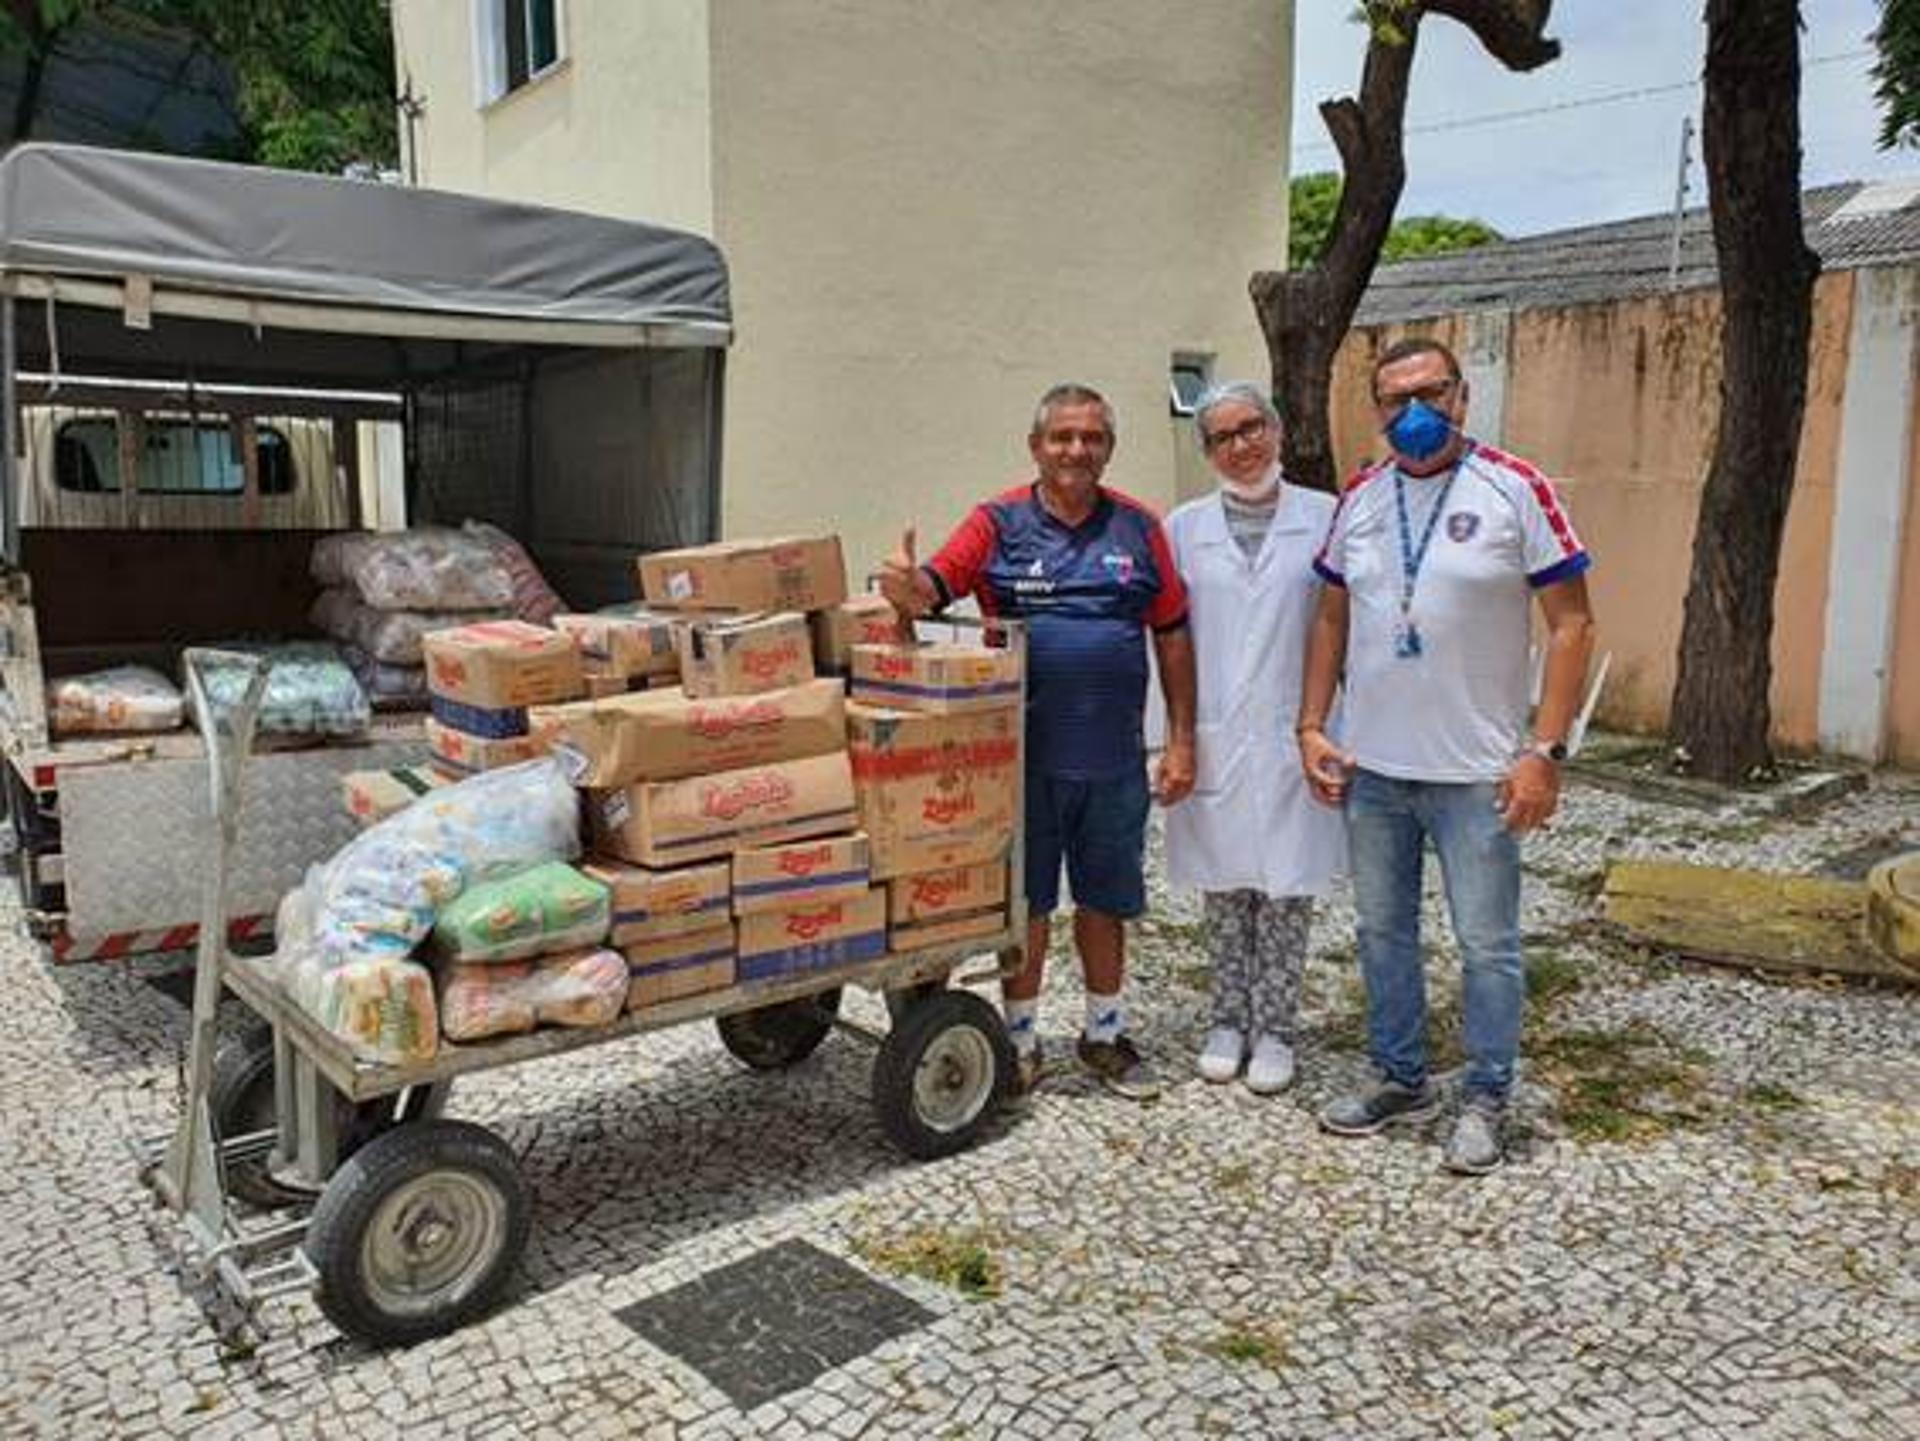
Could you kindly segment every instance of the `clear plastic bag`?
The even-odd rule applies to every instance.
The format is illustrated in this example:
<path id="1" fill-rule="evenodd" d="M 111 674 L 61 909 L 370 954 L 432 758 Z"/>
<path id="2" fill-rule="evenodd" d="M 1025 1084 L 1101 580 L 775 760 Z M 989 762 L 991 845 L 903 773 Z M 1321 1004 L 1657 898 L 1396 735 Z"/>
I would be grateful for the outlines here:
<path id="1" fill-rule="evenodd" d="M 333 1034 L 349 1042 L 361 1057 L 386 1064 L 403 1064 L 431 1059 L 437 1051 L 440 1027 L 433 978 L 425 966 L 405 958 L 385 957 L 340 959 L 311 942 L 290 953 L 283 950 L 284 983 L 293 1000 Z"/>
<path id="2" fill-rule="evenodd" d="M 320 592 L 308 614 L 313 625 L 330 636 L 360 649 L 384 665 L 415 667 L 424 664 L 423 637 L 430 632 L 483 620 L 508 618 L 513 612 L 504 607 L 475 610 L 381 610 L 363 603 L 355 590 L 335 587 Z"/>
<path id="3" fill-rule="evenodd" d="M 381 662 L 355 645 L 342 645 L 343 658 L 375 709 L 424 709 L 430 702 L 425 666 L 421 665 L 398 665 Z"/>
<path id="4" fill-rule="evenodd" d="M 340 532 L 320 538 L 311 553 L 309 569 L 314 579 L 326 586 L 350 585 L 365 604 L 382 611 L 462 611 L 511 609 L 514 604 L 514 584 L 507 568 L 488 542 L 453 528 L 424 527 L 400 532 Z"/>
<path id="5" fill-rule="evenodd" d="M 533 867 L 515 875 L 472 887 L 441 910 L 433 932 L 436 946 L 450 961 L 462 963 L 510 960 L 595 944 L 606 938 L 610 922 L 610 893 L 607 887 L 560 862 Z"/>
<path id="6" fill-rule="evenodd" d="M 511 608 L 516 618 L 532 624 L 548 626 L 555 614 L 569 609 L 566 603 L 552 588 L 529 554 L 517 539 L 495 526 L 485 522 L 468 520 L 463 527 L 465 534 L 486 545 L 506 571 L 510 579 L 512 594 Z"/>
<path id="7" fill-rule="evenodd" d="M 122 732 L 152 733 L 174 730 L 181 726 L 185 707 L 181 690 L 159 672 L 145 666 L 129 665 L 53 680 L 47 685 L 47 708 L 50 727 L 55 735 L 69 735 Z"/>
<path id="8" fill-rule="evenodd" d="M 269 659 L 272 666 L 262 699 L 256 729 L 259 734 L 316 738 L 360 736 L 371 723 L 371 708 L 367 696 L 336 647 L 326 643 L 304 642 L 274 645 L 229 642 L 217 644 L 216 649 L 260 655 Z M 220 720 L 245 692 L 248 677 L 241 667 L 215 665 L 204 672 L 207 700 Z"/>
<path id="9" fill-rule="evenodd" d="M 587 1029 L 612 1023 L 623 1010 L 628 986 L 628 964 L 617 951 L 594 949 L 571 954 L 542 957 L 538 960 L 489 964 L 447 964 L 441 972 L 438 995 L 440 1025 L 447 1040 L 466 1042 L 499 1035 L 524 1033 L 542 1023 Z"/>

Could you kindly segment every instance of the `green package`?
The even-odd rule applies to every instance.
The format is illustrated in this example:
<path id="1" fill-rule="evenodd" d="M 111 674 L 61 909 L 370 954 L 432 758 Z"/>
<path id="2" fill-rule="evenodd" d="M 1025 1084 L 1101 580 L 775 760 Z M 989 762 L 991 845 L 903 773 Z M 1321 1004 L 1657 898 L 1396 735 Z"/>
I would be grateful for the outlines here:
<path id="1" fill-rule="evenodd" d="M 438 950 L 456 963 L 520 959 L 555 950 L 592 944 L 605 937 L 610 923 L 610 894 L 608 888 L 561 862 L 547 862 L 499 880 L 474 886 L 441 910 L 433 932 Z"/>

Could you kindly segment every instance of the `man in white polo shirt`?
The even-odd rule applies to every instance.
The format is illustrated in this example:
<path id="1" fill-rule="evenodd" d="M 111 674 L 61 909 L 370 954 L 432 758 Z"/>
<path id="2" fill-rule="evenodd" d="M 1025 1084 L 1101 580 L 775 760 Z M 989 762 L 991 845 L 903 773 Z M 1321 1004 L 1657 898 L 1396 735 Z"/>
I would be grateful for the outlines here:
<path id="1" fill-rule="evenodd" d="M 1303 768 L 1317 799 L 1346 808 L 1372 1059 L 1382 1076 L 1371 1090 L 1334 1100 L 1320 1115 L 1324 1129 L 1358 1136 L 1433 1114 L 1439 1101 L 1427 1070 L 1425 982 L 1419 932 L 1423 853 L 1429 840 L 1438 854 L 1456 942 L 1461 953 L 1465 1069 L 1462 1104 L 1443 1157 L 1449 1168 L 1472 1175 L 1492 1170 L 1502 1157 L 1501 1129 L 1519 1041 L 1525 987 L 1519 944 L 1520 836 L 1550 818 L 1593 640 L 1584 574 L 1590 564 L 1548 480 L 1530 465 L 1465 436 L 1468 387 L 1452 352 L 1436 341 L 1411 338 L 1384 351 L 1373 374 L 1374 399 L 1391 457 L 1357 475 L 1344 492 L 1315 565 L 1325 584 L 1309 638 L 1297 732 Z M 1529 726 L 1529 596 L 1537 598 L 1547 625 L 1547 650 L 1540 703 Z M 1345 661 L 1344 747 L 1323 729 Z"/>

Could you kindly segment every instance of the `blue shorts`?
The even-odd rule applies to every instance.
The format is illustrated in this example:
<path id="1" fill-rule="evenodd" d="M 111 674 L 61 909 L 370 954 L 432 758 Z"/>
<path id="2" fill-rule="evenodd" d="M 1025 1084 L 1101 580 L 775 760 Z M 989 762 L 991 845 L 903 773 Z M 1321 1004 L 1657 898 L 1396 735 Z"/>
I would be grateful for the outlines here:
<path id="1" fill-rule="evenodd" d="M 1145 910 L 1143 856 L 1151 793 L 1143 765 L 1110 777 L 1094 780 L 1066 779 L 1028 771 L 1026 778 L 1026 887 L 1030 913 L 1038 917 L 1052 912 L 1058 904 L 1061 863 L 1064 858 L 1073 899 L 1078 906 L 1121 919 L 1135 918 Z"/>

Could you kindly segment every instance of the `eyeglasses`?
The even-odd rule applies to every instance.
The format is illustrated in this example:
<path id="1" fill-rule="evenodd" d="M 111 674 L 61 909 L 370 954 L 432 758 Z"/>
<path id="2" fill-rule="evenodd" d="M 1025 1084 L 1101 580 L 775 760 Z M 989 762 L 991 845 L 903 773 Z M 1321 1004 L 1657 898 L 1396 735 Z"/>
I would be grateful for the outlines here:
<path id="1" fill-rule="evenodd" d="M 1271 424 L 1265 417 L 1257 416 L 1234 428 L 1205 434 L 1202 441 L 1204 450 L 1210 453 L 1239 441 L 1251 442 L 1259 439 L 1270 431 Z"/>
<path id="2" fill-rule="evenodd" d="M 1450 377 L 1405 391 L 1376 393 L 1377 402 L 1383 409 L 1396 410 L 1416 399 L 1428 405 L 1435 405 L 1445 400 L 1458 384 L 1456 379 Z"/>

